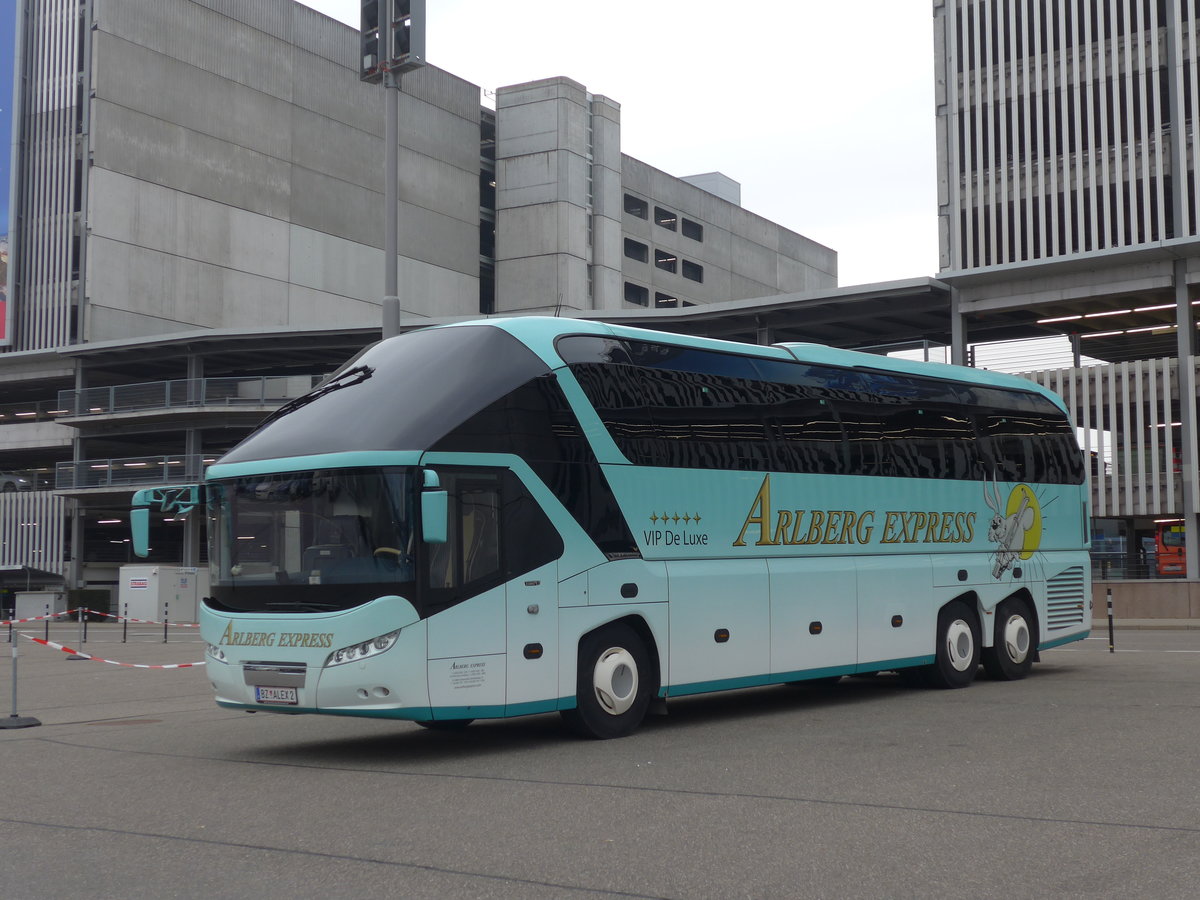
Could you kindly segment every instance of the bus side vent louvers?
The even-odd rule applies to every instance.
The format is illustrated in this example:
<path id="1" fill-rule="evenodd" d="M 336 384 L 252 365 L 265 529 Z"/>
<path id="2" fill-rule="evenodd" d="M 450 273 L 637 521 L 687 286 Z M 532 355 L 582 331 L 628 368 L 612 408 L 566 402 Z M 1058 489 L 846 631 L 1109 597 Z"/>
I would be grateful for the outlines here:
<path id="1" fill-rule="evenodd" d="M 1047 631 L 1053 631 L 1083 624 L 1086 601 L 1084 594 L 1084 572 L 1082 567 L 1072 567 L 1047 580 Z"/>

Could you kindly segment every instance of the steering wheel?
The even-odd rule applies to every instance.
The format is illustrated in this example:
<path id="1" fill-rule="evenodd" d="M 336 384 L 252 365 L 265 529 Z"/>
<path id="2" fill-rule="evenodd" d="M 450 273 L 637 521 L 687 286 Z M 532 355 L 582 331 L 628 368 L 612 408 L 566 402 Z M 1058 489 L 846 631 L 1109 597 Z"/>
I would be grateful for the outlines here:
<path id="1" fill-rule="evenodd" d="M 398 549 L 390 547 L 378 547 L 373 552 L 373 556 L 380 557 L 393 556 L 397 562 L 405 556 L 404 552 Z"/>

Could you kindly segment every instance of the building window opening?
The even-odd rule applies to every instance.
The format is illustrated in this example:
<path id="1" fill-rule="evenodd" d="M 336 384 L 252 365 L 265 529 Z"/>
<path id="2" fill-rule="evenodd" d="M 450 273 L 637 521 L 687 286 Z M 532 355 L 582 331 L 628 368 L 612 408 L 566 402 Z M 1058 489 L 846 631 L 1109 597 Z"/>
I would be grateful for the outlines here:
<path id="1" fill-rule="evenodd" d="M 678 218 L 676 213 L 656 206 L 654 212 L 655 220 L 656 224 L 672 231 L 676 231 Z"/>
<path id="2" fill-rule="evenodd" d="M 646 287 L 629 282 L 625 282 L 624 287 L 624 297 L 627 302 L 639 306 L 648 307 L 649 303 L 649 291 Z"/>
<path id="3" fill-rule="evenodd" d="M 655 267 L 674 274 L 677 270 L 678 260 L 674 254 L 657 249 L 655 251 Z"/>
<path id="4" fill-rule="evenodd" d="M 703 267 L 696 263 L 683 259 L 681 273 L 683 277 L 696 282 L 703 283 Z"/>
<path id="5" fill-rule="evenodd" d="M 681 222 L 681 232 L 683 236 L 696 241 L 703 241 L 703 226 L 685 217 Z"/>
<path id="6" fill-rule="evenodd" d="M 648 219 L 648 206 L 647 202 L 633 195 L 624 194 L 624 212 L 642 219 Z"/>
<path id="7" fill-rule="evenodd" d="M 641 262 L 648 262 L 649 256 L 649 248 L 644 244 L 634 240 L 627 238 L 624 241 L 624 253 L 625 257 Z"/>

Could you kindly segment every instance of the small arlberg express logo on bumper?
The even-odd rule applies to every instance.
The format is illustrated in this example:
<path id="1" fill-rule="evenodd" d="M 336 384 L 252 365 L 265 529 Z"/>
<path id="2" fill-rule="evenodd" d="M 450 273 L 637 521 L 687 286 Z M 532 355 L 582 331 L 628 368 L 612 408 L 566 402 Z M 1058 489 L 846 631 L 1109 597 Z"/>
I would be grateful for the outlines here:
<path id="1" fill-rule="evenodd" d="M 231 622 L 222 634 L 218 644 L 224 646 L 261 646 L 281 648 L 332 648 L 334 633 L 298 632 L 235 631 Z"/>

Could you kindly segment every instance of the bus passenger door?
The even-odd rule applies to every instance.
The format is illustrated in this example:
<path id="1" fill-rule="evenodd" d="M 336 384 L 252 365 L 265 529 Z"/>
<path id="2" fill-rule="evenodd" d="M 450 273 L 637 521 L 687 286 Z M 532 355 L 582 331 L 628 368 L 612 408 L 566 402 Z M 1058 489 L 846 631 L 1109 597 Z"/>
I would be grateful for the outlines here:
<path id="1" fill-rule="evenodd" d="M 767 568 L 764 560 L 738 560 L 723 559 L 671 561 L 667 563 L 669 602 L 669 696 L 740 686 L 736 683 L 745 678 L 745 684 L 765 683 L 769 663 L 770 641 L 769 633 L 770 621 Z"/>
<path id="2" fill-rule="evenodd" d="M 931 558 L 927 555 L 896 555 L 861 557 L 857 559 L 859 663 L 860 671 L 872 671 L 879 662 L 907 662 L 922 658 L 928 661 L 934 653 L 936 617 Z"/>
<path id="3" fill-rule="evenodd" d="M 559 657 L 558 636 L 558 563 L 555 561 L 512 579 L 507 586 L 507 715 L 553 709 L 560 692 L 558 682 Z M 551 704 L 543 709 L 525 706 L 547 702 Z"/>
<path id="4" fill-rule="evenodd" d="M 770 652 L 771 674 L 819 677 L 851 672 L 857 661 L 857 609 L 855 564 L 852 558 L 769 558 L 767 562 L 770 578 L 771 648 Z"/>

